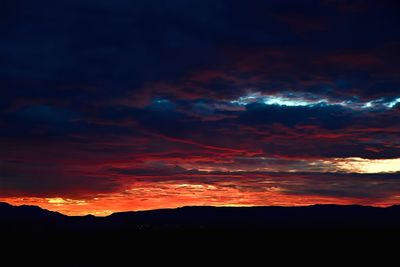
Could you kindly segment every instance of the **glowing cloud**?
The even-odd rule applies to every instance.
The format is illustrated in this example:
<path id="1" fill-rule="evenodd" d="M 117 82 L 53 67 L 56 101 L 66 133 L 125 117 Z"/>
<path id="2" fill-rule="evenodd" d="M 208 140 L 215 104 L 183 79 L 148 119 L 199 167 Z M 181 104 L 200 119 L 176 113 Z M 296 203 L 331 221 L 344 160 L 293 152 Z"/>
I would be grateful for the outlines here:
<path id="1" fill-rule="evenodd" d="M 62 205 L 68 204 L 81 205 L 85 205 L 87 201 L 83 200 L 65 199 L 60 197 L 56 197 L 54 198 L 46 198 L 49 204 Z"/>
<path id="2" fill-rule="evenodd" d="M 353 99 L 349 100 L 341 101 L 329 99 L 320 99 L 320 96 L 307 94 L 307 96 L 291 93 L 283 94 L 267 95 L 260 92 L 252 92 L 247 95 L 242 96 L 237 99 L 230 101 L 230 103 L 241 106 L 245 106 L 252 103 L 262 103 L 268 105 L 291 106 L 311 106 L 320 105 L 329 106 L 336 105 L 358 110 L 361 109 L 390 109 L 397 105 L 400 101 L 400 97 L 390 101 L 380 98 L 365 102 L 366 101 L 358 101 Z"/>
<path id="3" fill-rule="evenodd" d="M 352 158 L 348 158 L 346 159 L 336 159 L 335 165 L 342 171 L 360 173 L 387 173 L 400 172 L 400 158 L 396 159 L 374 159 Z"/>
<path id="4" fill-rule="evenodd" d="M 388 103 L 386 103 L 387 107 L 392 108 L 399 103 L 400 103 L 400 97 L 398 98 L 397 98 L 394 100 Z"/>
<path id="5" fill-rule="evenodd" d="M 290 94 L 286 96 L 284 95 L 264 95 L 259 92 L 255 92 L 249 94 L 245 96 L 240 97 L 236 100 L 231 101 L 231 103 L 239 105 L 245 105 L 257 102 L 258 103 L 263 103 L 267 105 L 293 106 L 311 106 L 321 104 L 328 104 L 328 101 L 324 99 L 318 100 L 308 99 L 303 97 L 297 96 Z"/>

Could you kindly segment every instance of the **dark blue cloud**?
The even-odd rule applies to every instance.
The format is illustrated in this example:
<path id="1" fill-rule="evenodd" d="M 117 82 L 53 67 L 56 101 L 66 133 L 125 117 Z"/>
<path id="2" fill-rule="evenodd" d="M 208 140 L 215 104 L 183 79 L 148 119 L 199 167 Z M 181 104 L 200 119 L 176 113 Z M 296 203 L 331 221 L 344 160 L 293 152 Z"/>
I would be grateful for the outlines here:
<path id="1" fill-rule="evenodd" d="M 276 123 L 280 123 L 292 127 L 297 124 L 314 125 L 320 126 L 321 128 L 333 130 L 336 129 L 344 128 L 354 123 L 353 117 L 355 113 L 338 105 L 328 106 L 323 105 L 307 106 L 290 106 L 268 105 L 256 103 L 245 106 L 247 107 L 247 111 L 240 114 L 239 121 L 245 124 L 256 125 L 266 125 Z"/>
<path id="2" fill-rule="evenodd" d="M 218 165 L 213 161 L 235 162 L 234 158 L 243 157 L 252 162 L 254 156 L 282 159 L 288 167 L 291 160 L 357 157 L 375 159 L 398 158 L 400 154 L 399 104 L 395 102 L 400 96 L 400 34 L 399 5 L 396 0 L 371 1 L 323 0 L 319 1 L 199 0 L 188 1 L 178 0 L 86 0 L 5 0 L 0 2 L 0 162 L 5 167 L 0 170 L 0 182 L 9 185 L 11 191 L 23 191 L 40 195 L 40 191 L 63 191 L 61 184 L 73 194 L 81 187 L 90 187 L 93 180 L 100 185 L 95 191 L 119 190 L 123 181 L 113 182 L 116 175 L 152 175 L 166 167 L 164 176 L 187 175 L 186 171 L 174 166 L 176 160 L 189 159 L 212 167 Z M 330 174 L 333 182 L 322 187 L 285 187 L 289 194 L 317 194 L 327 196 L 366 196 L 380 187 L 369 183 L 355 191 L 359 176 L 352 176 L 350 187 L 343 183 L 341 188 L 335 188 L 336 175 Z M 241 106 L 234 101 L 253 92 L 263 95 L 278 95 L 315 101 L 313 105 L 303 106 L 268 105 L 258 100 Z M 109 163 L 119 161 L 135 165 L 130 170 Z M 142 164 L 150 159 L 163 161 L 163 166 Z M 36 182 L 41 167 L 49 172 Z M 100 164 L 106 164 L 107 176 L 97 169 Z M 391 187 L 398 189 L 395 179 L 387 178 Z M 55 161 L 58 169 L 67 169 L 68 174 L 52 169 Z M 80 173 L 74 168 L 81 162 L 85 165 Z M 376 107 L 363 109 L 366 103 L 375 103 Z M 385 183 L 383 191 L 392 193 Z M 53 180 L 57 175 L 64 183 Z M 319 99 L 327 102 L 317 104 Z"/>
<path id="3" fill-rule="evenodd" d="M 228 4 L 224 1 L 112 1 L 43 1 L 39 4 L 33 0 L 5 1 L 2 7 L 3 16 L 0 25 L 2 36 L 0 57 L 2 58 L 1 73 L 3 80 L 39 80 L 63 82 L 79 81 L 93 83 L 106 82 L 108 86 L 116 86 L 116 91 L 122 94 L 127 85 L 131 89 L 141 85 L 146 81 L 179 79 L 188 72 L 222 65 L 230 61 L 220 55 L 228 48 L 254 49 L 262 47 L 279 48 L 298 47 L 298 53 L 311 50 L 315 53 L 361 52 L 399 41 L 397 11 L 389 0 L 379 4 L 371 4 L 366 12 L 341 13 L 323 2 L 305 1 L 298 3 L 291 1 L 233 1 Z M 307 32 L 307 36 L 299 36 L 281 17 L 297 19 L 296 13 L 319 24 L 324 24 L 325 29 L 315 32 Z"/>

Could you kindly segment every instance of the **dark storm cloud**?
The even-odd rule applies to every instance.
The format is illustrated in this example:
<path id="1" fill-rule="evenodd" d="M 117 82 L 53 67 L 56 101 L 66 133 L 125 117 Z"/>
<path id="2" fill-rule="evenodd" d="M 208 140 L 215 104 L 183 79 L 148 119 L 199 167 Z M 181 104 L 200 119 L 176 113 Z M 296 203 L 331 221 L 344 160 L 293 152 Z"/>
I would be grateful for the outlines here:
<path id="1" fill-rule="evenodd" d="M 2 82 L 6 87 L 19 89 L 12 96 L 24 95 L 28 97 L 53 97 L 62 85 L 74 86 L 85 96 L 80 88 L 86 86 L 97 86 L 89 95 L 93 97 L 117 97 L 156 81 L 175 81 L 184 86 L 192 85 L 181 90 L 200 90 L 195 87 L 204 87 L 198 94 L 221 92 L 217 97 L 228 96 L 241 88 L 229 90 L 230 84 L 221 77 L 215 77 L 211 83 L 199 84 L 188 79 L 193 72 L 215 69 L 242 82 L 246 77 L 259 78 L 259 89 L 274 90 L 273 85 L 279 86 L 275 90 L 288 86 L 295 90 L 311 90 L 300 83 L 309 81 L 315 85 L 312 90 L 323 93 L 329 85 L 343 93 L 354 91 L 360 96 L 397 91 L 399 78 L 394 70 L 399 68 L 397 53 L 399 43 L 397 11 L 395 1 L 387 1 L 365 5 L 365 10 L 343 12 L 331 3 L 310 1 L 303 1 L 299 4 L 293 1 L 234 1 L 228 5 L 223 1 L 134 1 L 84 1 L 44 1 L 39 5 L 33 0 L 4 1 L 1 27 L 2 33 L 1 52 L 2 64 Z M 179 95 L 179 90 L 166 93 Z M 151 93 L 157 95 L 157 87 Z M 320 78 L 327 82 L 316 82 Z M 76 96 L 76 92 L 69 97 Z"/>
<path id="2" fill-rule="evenodd" d="M 92 196 L 97 194 L 113 192 L 121 187 L 121 182 L 116 180 L 112 177 L 105 177 L 101 174 L 96 174 L 88 172 L 82 173 L 74 167 L 70 169 L 65 165 L 60 165 L 57 163 L 37 163 L 18 161 L 4 161 L 0 160 L 0 167 L 1 171 L 0 182 L 1 186 L 0 193 L 2 197 L 14 196 L 19 195 L 41 197 L 68 196 L 66 197 L 84 198 Z"/>
<path id="3" fill-rule="evenodd" d="M 307 175 L 306 182 L 300 187 L 290 184 L 285 188 L 286 194 L 310 195 L 314 195 L 338 197 L 348 197 L 374 199 L 385 198 L 389 196 L 395 196 L 400 188 L 398 181 L 400 177 L 400 173 L 396 173 L 392 174 L 331 174 L 323 175 L 315 174 Z"/>
<path id="4" fill-rule="evenodd" d="M 124 184 L 140 178 L 156 182 L 154 177 L 192 179 L 207 183 L 213 180 L 208 175 L 223 176 L 224 183 L 237 174 L 237 184 L 256 173 L 228 174 L 218 168 L 257 168 L 266 163 L 262 157 L 270 158 L 270 165 L 277 168 L 311 168 L 300 160 L 356 157 L 373 159 L 400 158 L 400 120 L 399 105 L 396 101 L 400 96 L 400 61 L 399 6 L 397 1 L 310 1 L 236 1 L 192 1 L 170 0 L 137 1 L 119 0 L 59 1 L 5 0 L 0 3 L 0 165 L 0 193 L 8 195 L 67 195 L 79 195 L 115 192 L 124 188 Z M 304 184 L 300 187 L 289 181 L 287 185 L 274 174 L 277 187 L 280 182 L 288 194 L 310 195 L 375 197 L 388 196 L 398 189 L 397 173 L 379 183 L 379 177 L 348 175 L 348 183 L 337 174 L 321 174 L 327 181 L 321 185 L 311 186 L 321 178 L 308 180 L 302 175 Z M 328 102 L 303 106 L 273 105 L 257 101 L 240 105 L 237 100 L 254 92 L 313 101 L 324 100 Z M 285 174 L 288 179 L 297 180 L 296 174 Z M 215 170 L 210 174 L 203 173 L 199 168 Z M 257 188 L 243 183 L 241 188 Z M 360 108 L 369 103 L 375 108 Z"/>

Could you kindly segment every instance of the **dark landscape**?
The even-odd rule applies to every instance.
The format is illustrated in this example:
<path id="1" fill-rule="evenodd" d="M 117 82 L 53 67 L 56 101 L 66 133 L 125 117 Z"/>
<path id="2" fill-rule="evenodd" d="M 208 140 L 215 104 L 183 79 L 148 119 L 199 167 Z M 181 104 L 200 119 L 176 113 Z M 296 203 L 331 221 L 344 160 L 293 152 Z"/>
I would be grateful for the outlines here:
<path id="1" fill-rule="evenodd" d="M 188 264 L 187 258 L 201 264 L 206 264 L 211 260 L 222 263 L 242 261 L 255 263 L 265 259 L 289 263 L 301 261 L 319 263 L 318 257 L 314 258 L 314 253 L 338 263 L 344 261 L 364 259 L 372 257 L 382 264 L 379 255 L 396 256 L 395 246 L 388 245 L 398 241 L 400 230 L 400 206 L 381 208 L 362 206 L 319 205 L 300 207 L 219 207 L 204 206 L 145 211 L 115 213 L 107 217 L 83 216 L 68 216 L 42 209 L 35 206 L 14 206 L 0 202 L 0 231 L 1 241 L 4 246 L 0 254 L 4 262 L 10 261 L 18 266 L 28 266 L 34 264 L 41 266 L 66 266 L 70 267 L 91 266 L 129 266 L 133 259 L 157 264 L 163 262 Z M 289 251 L 290 256 L 282 257 Z"/>
<path id="2" fill-rule="evenodd" d="M 59 213 L 45 210 L 35 206 L 12 206 L 5 203 L 0 203 L 0 218 L 2 232 L 20 234 L 38 234 L 45 235 L 67 233 L 90 235 L 95 234 L 119 234 L 182 231 L 206 232 L 211 231 L 246 231 L 250 232 L 259 231 L 400 231 L 400 206 L 394 206 L 386 208 L 381 208 L 362 206 L 317 205 L 301 207 L 209 207 L 205 206 L 133 212 L 125 212 L 115 213 L 106 217 L 96 217 L 91 215 L 83 216 L 66 216 Z"/>

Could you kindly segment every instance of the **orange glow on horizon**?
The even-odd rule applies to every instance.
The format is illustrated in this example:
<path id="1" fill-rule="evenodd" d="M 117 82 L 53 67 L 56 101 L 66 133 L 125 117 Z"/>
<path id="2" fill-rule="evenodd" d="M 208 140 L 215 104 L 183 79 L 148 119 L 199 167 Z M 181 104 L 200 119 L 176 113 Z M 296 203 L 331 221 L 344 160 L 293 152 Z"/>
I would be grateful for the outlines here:
<path id="1" fill-rule="evenodd" d="M 87 199 L 73 199 L 57 197 L 50 198 L 30 197 L 20 197 L 0 198 L 0 201 L 9 203 L 13 205 L 35 205 L 53 211 L 72 216 L 92 214 L 98 216 L 106 216 L 116 212 L 146 210 L 169 208 L 173 208 L 185 206 L 300 206 L 318 204 L 329 204 L 350 205 L 354 204 L 378 206 L 391 206 L 399 203 L 400 199 L 400 195 L 382 200 L 359 199 L 347 197 L 334 197 L 310 195 L 296 195 L 286 194 L 278 188 L 272 188 L 266 191 L 241 191 L 235 188 L 209 185 L 191 184 L 180 184 L 166 183 L 161 186 L 157 187 L 150 185 L 143 185 L 139 187 L 122 192 L 99 196 Z"/>

